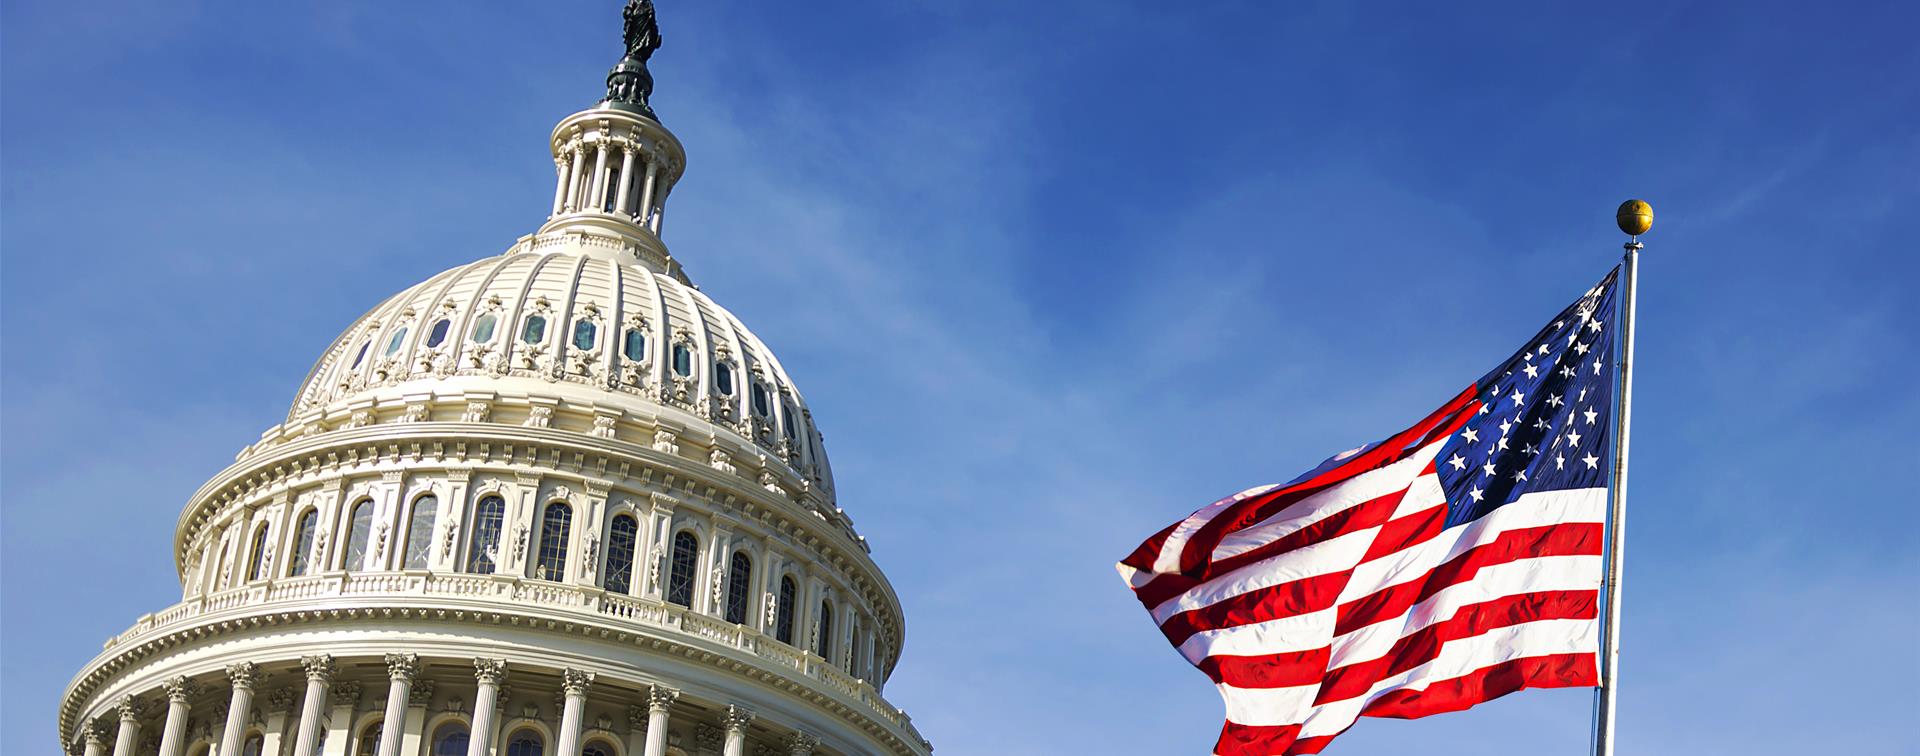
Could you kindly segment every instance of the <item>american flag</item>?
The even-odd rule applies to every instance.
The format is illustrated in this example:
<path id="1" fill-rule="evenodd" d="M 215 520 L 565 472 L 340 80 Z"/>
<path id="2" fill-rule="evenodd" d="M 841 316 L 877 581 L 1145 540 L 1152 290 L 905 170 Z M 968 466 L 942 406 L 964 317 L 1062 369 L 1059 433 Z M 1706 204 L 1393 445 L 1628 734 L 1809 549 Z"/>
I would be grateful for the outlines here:
<path id="1" fill-rule="evenodd" d="M 1497 367 L 1423 419 L 1387 440 L 1342 453 L 1289 483 L 1251 489 L 1208 505 L 1150 538 L 1119 564 L 1119 571 L 1170 642 L 1213 681 L 1224 699 L 1227 720 L 1213 752 L 1222 756 L 1318 753 L 1362 716 L 1408 718 L 1461 710 L 1524 688 L 1596 686 L 1614 370 L 1612 366 L 1616 268 Z"/>

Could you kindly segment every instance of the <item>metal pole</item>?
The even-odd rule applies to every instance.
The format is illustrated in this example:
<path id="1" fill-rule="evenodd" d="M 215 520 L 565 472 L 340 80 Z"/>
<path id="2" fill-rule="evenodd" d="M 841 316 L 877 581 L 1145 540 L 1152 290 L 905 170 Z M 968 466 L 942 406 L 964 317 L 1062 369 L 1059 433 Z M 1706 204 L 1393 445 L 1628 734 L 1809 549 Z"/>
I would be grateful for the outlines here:
<path id="1" fill-rule="evenodd" d="M 1619 647 L 1623 569 L 1631 389 L 1635 331 L 1634 326 L 1638 254 L 1642 246 L 1636 236 L 1625 245 L 1624 276 L 1617 323 L 1621 336 L 1615 361 L 1618 381 L 1616 411 L 1614 415 L 1612 474 L 1606 548 L 1605 594 L 1601 658 L 1602 672 L 1595 740 L 1595 756 L 1613 756 L 1618 693 Z"/>

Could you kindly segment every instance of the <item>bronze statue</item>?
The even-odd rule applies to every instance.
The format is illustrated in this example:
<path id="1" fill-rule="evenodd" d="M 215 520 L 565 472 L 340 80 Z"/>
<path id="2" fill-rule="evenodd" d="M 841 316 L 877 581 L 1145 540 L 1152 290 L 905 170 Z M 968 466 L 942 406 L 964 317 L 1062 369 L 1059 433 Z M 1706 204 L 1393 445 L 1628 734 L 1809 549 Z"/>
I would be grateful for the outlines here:
<path id="1" fill-rule="evenodd" d="M 661 44 L 653 0 L 629 0 L 623 10 L 623 34 L 626 46 L 625 55 L 608 74 L 607 81 L 607 94 L 602 103 L 607 106 L 624 108 L 657 119 L 648 102 L 653 90 L 653 80 L 646 63 Z"/>
<path id="2" fill-rule="evenodd" d="M 624 25 L 624 37 L 628 56 L 645 64 L 662 43 L 655 17 L 655 9 L 652 0 L 629 0 L 623 11 Z"/>

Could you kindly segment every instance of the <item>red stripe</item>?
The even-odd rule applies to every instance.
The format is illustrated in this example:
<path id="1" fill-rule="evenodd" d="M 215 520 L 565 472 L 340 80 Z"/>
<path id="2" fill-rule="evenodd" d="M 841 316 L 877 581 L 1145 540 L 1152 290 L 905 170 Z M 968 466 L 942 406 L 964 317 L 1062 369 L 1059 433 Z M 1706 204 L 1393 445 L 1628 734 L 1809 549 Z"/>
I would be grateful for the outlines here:
<path id="1" fill-rule="evenodd" d="M 1120 563 L 1145 571 L 1151 571 L 1165 542 L 1178 527 L 1186 521 L 1183 519 L 1168 526 L 1145 541 Z"/>
<path id="2" fill-rule="evenodd" d="M 1326 516 L 1307 526 L 1247 552 L 1218 562 L 1210 570 L 1214 576 L 1225 575 L 1238 568 L 1340 536 L 1383 525 L 1398 506 L 1406 492 L 1402 489 Z M 1165 576 L 1171 579 L 1157 579 L 1136 590 L 1136 597 L 1150 610 L 1206 581 L 1182 576 Z"/>
<path id="3" fill-rule="evenodd" d="M 1241 725 L 1230 721 L 1225 723 L 1213 752 L 1219 756 L 1275 756 L 1296 751 L 1288 750 L 1296 743 L 1302 725 L 1267 726 Z"/>
<path id="4" fill-rule="evenodd" d="M 1210 605 L 1171 616 L 1161 626 L 1163 633 L 1176 648 L 1198 632 L 1227 627 L 1233 627 L 1325 610 L 1334 606 L 1350 575 L 1346 570 L 1297 580 L 1237 595 Z"/>
<path id="5" fill-rule="evenodd" d="M 1444 501 L 1434 506 L 1384 523 L 1380 532 L 1361 560 L 1363 564 L 1401 551 L 1434 538 L 1444 531 L 1448 507 Z"/>
<path id="6" fill-rule="evenodd" d="M 1383 589 L 1340 606 L 1334 634 L 1340 636 L 1369 625 L 1404 615 L 1415 604 L 1452 585 L 1471 581 L 1481 568 L 1534 557 L 1602 554 L 1604 526 L 1598 523 L 1562 523 L 1553 525 L 1507 531 L 1491 542 L 1470 549 L 1420 577 Z"/>
<path id="7" fill-rule="evenodd" d="M 1598 685 L 1597 653 L 1574 653 L 1522 658 L 1486 667 L 1460 677 L 1431 683 L 1422 690 L 1400 689 L 1385 694 L 1362 709 L 1361 716 L 1408 719 L 1461 710 L 1526 688 L 1593 687 Z"/>
<path id="8" fill-rule="evenodd" d="M 1546 591 L 1514 595 L 1463 607 L 1450 618 L 1401 637 L 1388 652 L 1380 657 L 1333 669 L 1327 673 L 1316 697 L 1315 706 L 1365 695 L 1381 680 L 1406 672 L 1436 659 L 1447 643 L 1472 638 L 1493 630 L 1536 621 L 1570 619 L 1590 620 L 1597 616 L 1598 590 Z"/>
<path id="9" fill-rule="evenodd" d="M 1215 655 L 1204 658 L 1197 666 L 1210 677 L 1215 684 L 1226 684 L 1241 688 L 1264 688 L 1295 687 L 1319 683 L 1326 674 L 1331 652 L 1330 646 L 1308 651 L 1249 656 Z"/>
<path id="10" fill-rule="evenodd" d="M 1226 535 L 1258 523 L 1284 508 L 1291 500 L 1349 479 L 1361 473 L 1388 465 L 1405 458 L 1418 449 L 1414 442 L 1432 430 L 1455 419 L 1462 409 L 1473 404 L 1476 387 L 1470 386 L 1419 422 L 1371 449 L 1311 479 L 1263 496 L 1251 498 L 1228 507 L 1208 522 L 1185 544 L 1180 561 L 1181 574 L 1202 578 L 1218 573 L 1208 569 L 1208 557 Z"/>

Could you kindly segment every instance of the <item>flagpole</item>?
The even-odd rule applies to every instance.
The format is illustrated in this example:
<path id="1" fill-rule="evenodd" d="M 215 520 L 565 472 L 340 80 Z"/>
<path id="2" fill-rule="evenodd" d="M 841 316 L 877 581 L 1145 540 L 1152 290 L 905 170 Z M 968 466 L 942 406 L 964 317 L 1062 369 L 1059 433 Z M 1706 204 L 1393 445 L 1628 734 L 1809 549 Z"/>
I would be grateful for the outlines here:
<path id="1" fill-rule="evenodd" d="M 1637 269 L 1639 253 L 1643 247 L 1637 237 L 1650 229 L 1653 217 L 1649 204 L 1639 200 L 1629 200 L 1621 205 L 1615 217 L 1619 228 L 1631 237 L 1624 247 L 1622 298 L 1617 309 L 1620 347 L 1616 356 L 1617 404 L 1613 419 L 1613 448 L 1604 586 L 1605 594 L 1601 659 L 1602 673 L 1594 743 L 1596 756 L 1614 755 L 1619 675 L 1619 645 L 1623 570 L 1632 369 L 1635 340 L 1634 320 L 1637 289 Z"/>

